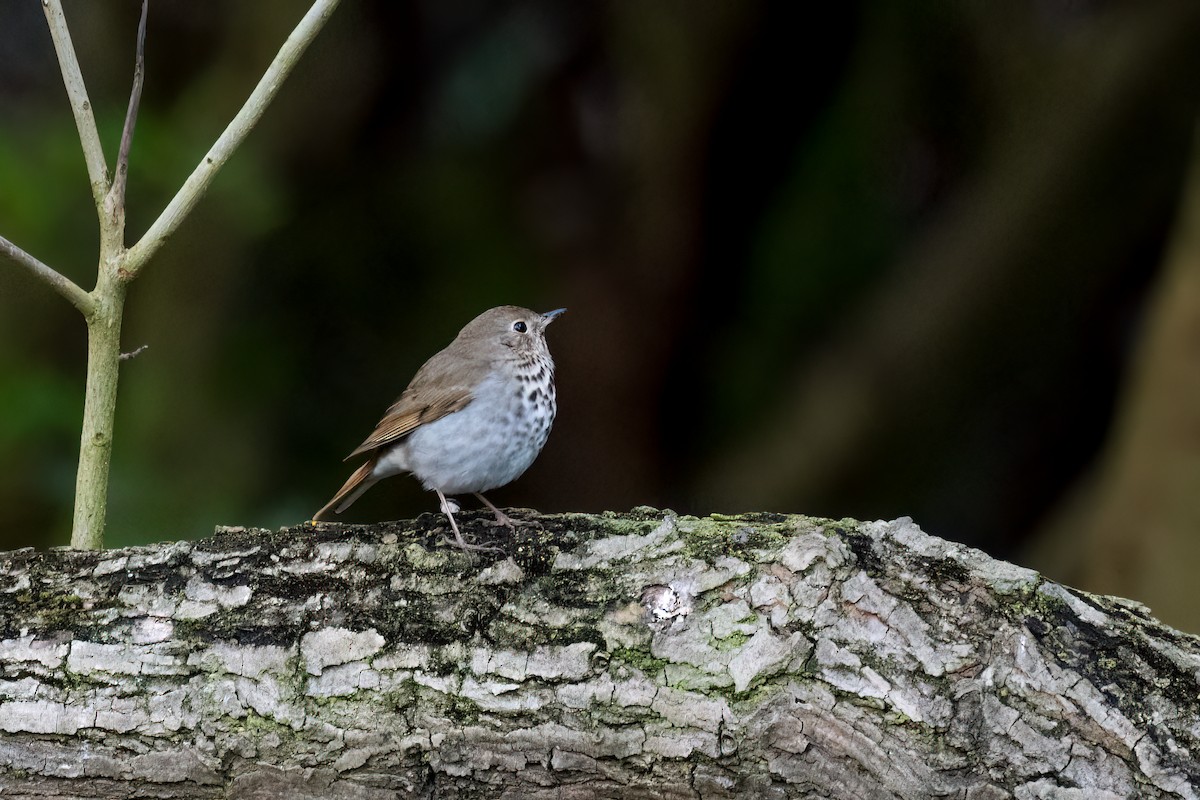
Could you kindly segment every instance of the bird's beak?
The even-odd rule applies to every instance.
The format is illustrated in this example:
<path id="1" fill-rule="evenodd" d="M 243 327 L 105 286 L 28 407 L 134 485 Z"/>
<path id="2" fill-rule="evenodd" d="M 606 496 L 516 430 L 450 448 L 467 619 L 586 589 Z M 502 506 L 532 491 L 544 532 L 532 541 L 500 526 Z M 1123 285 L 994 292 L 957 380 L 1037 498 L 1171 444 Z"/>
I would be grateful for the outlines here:
<path id="1" fill-rule="evenodd" d="M 566 312 L 566 308 L 560 308 L 543 314 L 543 320 L 545 325 L 547 325 L 551 322 L 558 316 Z"/>

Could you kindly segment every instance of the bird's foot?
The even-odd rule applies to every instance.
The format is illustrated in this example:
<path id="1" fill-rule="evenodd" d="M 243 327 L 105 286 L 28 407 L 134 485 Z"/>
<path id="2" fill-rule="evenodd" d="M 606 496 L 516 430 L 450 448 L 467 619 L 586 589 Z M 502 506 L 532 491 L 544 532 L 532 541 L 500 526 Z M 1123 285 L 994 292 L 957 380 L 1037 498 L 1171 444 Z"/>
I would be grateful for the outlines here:
<path id="1" fill-rule="evenodd" d="M 484 520 L 483 524 L 498 527 L 503 527 L 514 530 L 519 523 L 507 515 L 502 512 L 495 516 L 495 519 L 490 521 Z"/>
<path id="2" fill-rule="evenodd" d="M 456 536 L 452 538 L 443 534 L 443 542 L 450 546 L 458 548 L 466 552 L 494 552 L 506 555 L 506 551 L 497 546 L 491 545 L 483 545 L 471 543 L 466 541 L 455 531 Z"/>
<path id="3" fill-rule="evenodd" d="M 445 542 L 466 552 L 491 552 L 506 553 L 503 549 L 495 546 L 470 543 L 463 538 L 452 512 L 459 510 L 457 503 L 445 497 L 439 490 L 438 492 L 441 508 L 450 524 L 451 529 L 454 535 L 453 539 L 447 536 L 442 537 Z"/>
<path id="4" fill-rule="evenodd" d="M 518 523 L 494 505 L 485 497 L 480 493 L 475 493 L 476 497 L 493 512 L 495 519 L 494 525 L 506 527 L 514 531 Z"/>

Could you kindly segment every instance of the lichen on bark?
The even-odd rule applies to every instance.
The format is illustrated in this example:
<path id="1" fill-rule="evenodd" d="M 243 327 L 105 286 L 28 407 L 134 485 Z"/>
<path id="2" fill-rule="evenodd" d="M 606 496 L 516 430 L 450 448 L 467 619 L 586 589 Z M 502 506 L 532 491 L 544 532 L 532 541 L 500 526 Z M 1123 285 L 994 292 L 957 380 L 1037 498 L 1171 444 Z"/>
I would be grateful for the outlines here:
<path id="1" fill-rule="evenodd" d="M 523 515 L 513 535 L 464 513 L 465 529 L 500 542 L 509 554 L 470 555 L 443 545 L 438 516 L 372 526 L 309 525 L 278 531 L 223 529 L 210 539 L 102 552 L 24 550 L 0 555 L 0 791 L 18 796 L 294 797 L 672 797 L 989 798 L 1196 797 L 1200 643 L 1159 624 L 1134 602 L 1086 595 L 962 546 L 925 536 L 910 520 L 865 523 L 768 514 L 695 518 L 643 508 L 626 514 Z"/>

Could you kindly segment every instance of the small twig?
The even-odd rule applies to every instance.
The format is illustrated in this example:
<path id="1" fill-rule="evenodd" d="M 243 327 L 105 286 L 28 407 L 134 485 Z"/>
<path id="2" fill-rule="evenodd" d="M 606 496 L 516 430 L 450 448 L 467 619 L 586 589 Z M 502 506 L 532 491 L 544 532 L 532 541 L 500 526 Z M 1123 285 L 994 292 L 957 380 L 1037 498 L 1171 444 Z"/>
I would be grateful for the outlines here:
<path id="1" fill-rule="evenodd" d="M 118 356 L 120 361 L 127 361 L 136 357 L 149 348 L 148 345 L 143 345 L 130 352 L 122 353 Z"/>
<path id="2" fill-rule="evenodd" d="M 109 209 L 110 213 L 124 206 L 127 180 L 129 156 L 144 82 L 144 53 L 148 8 L 148 0 L 143 0 L 137 38 L 134 76 L 130 99 L 119 148 L 112 186 L 108 194 Z"/>
<path id="3" fill-rule="evenodd" d="M 90 316 L 94 309 L 94 302 L 91 295 L 69 279 L 0 235 L 0 253 L 13 262 L 28 269 L 36 277 L 48 285 L 74 306 L 86 317 Z"/>
<path id="4" fill-rule="evenodd" d="M 125 263 L 124 280 L 132 280 L 179 226 L 206 191 L 216 173 L 255 126 L 303 53 L 324 25 L 340 0 L 316 0 L 287 39 L 243 106 L 158 218 L 136 244 L 129 249 Z"/>
<path id="5" fill-rule="evenodd" d="M 59 62 L 61 71 L 76 123 L 86 163 L 93 196 L 98 212 L 103 213 L 105 196 L 109 188 L 110 180 L 92 108 L 61 5 L 61 0 L 43 0 L 42 4 Z"/>

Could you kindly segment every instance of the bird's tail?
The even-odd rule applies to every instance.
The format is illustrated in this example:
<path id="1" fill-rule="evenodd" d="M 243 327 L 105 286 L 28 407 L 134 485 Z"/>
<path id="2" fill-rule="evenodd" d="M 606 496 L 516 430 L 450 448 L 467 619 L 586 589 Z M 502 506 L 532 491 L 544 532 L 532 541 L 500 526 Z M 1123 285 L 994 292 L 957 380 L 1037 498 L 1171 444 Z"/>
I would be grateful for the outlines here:
<path id="1" fill-rule="evenodd" d="M 328 520 L 331 513 L 341 513 L 360 497 L 365 491 L 380 479 L 372 476 L 378 458 L 372 458 L 359 467 L 350 477 L 332 499 L 313 516 L 313 521 Z"/>

